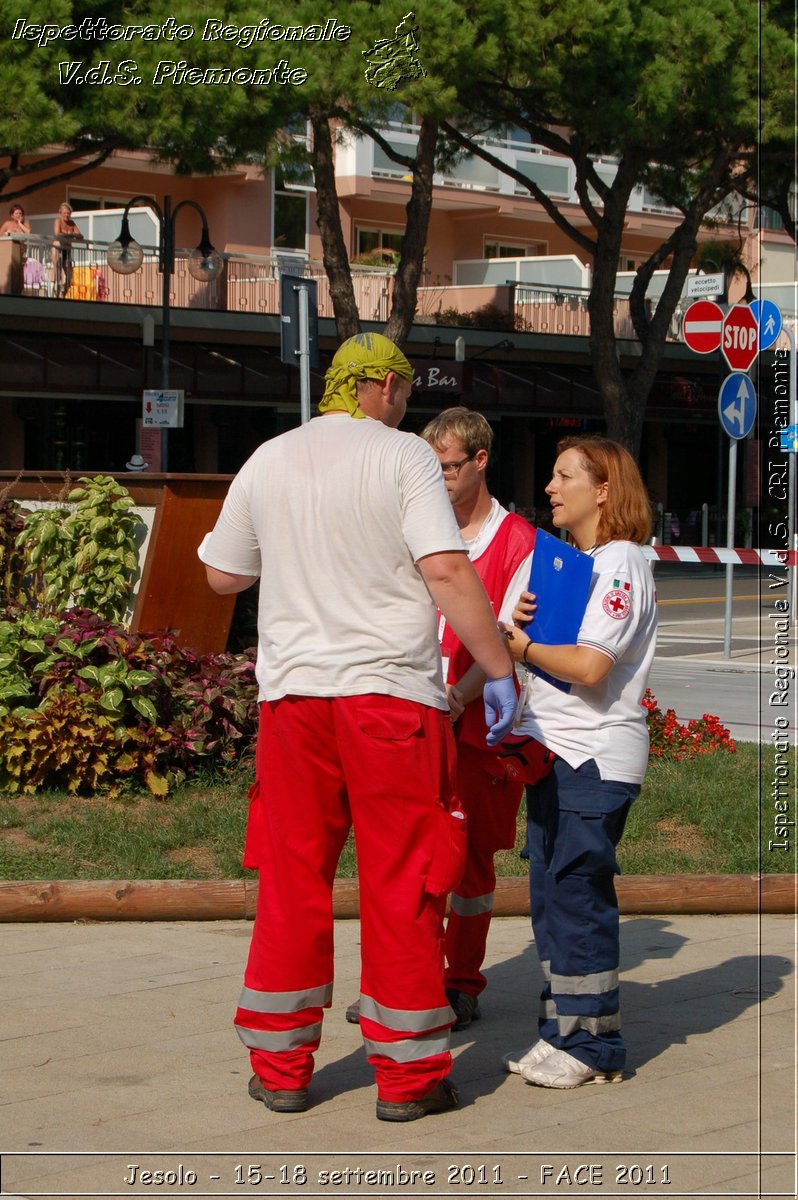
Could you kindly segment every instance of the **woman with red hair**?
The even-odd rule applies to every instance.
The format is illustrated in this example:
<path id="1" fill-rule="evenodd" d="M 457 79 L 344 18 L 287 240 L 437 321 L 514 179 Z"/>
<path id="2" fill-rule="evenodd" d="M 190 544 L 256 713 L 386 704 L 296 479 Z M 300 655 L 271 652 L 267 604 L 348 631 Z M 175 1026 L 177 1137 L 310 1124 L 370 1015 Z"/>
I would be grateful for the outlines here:
<path id="1" fill-rule="evenodd" d="M 27 235 L 31 234 L 31 227 L 26 218 L 24 210 L 22 206 L 18 204 L 13 204 L 9 211 L 9 216 L 0 227 L 0 236 Z"/>
<path id="2" fill-rule="evenodd" d="M 546 488 L 555 528 L 567 531 L 570 543 L 594 559 L 589 597 L 575 645 L 546 645 L 533 642 L 522 629 L 534 616 L 536 599 L 524 590 L 512 613 L 513 627 L 505 626 L 512 657 L 529 672 L 514 733 L 538 739 L 555 757 L 552 772 L 527 791 L 527 836 L 532 924 L 544 979 L 536 1042 L 526 1051 L 511 1052 L 503 1059 L 506 1069 L 539 1086 L 570 1089 L 590 1082 L 620 1082 L 626 1054 L 620 1030 L 618 973 L 619 923 L 613 876 L 619 872 L 615 855 L 630 806 L 639 793 L 648 761 L 648 733 L 642 700 L 655 647 L 656 600 L 651 570 L 639 546 L 650 537 L 651 507 L 636 463 L 620 444 L 599 435 L 561 440 L 551 481 Z M 529 579 L 529 561 L 517 572 L 515 596 Z M 545 597 L 536 598 L 542 612 Z"/>

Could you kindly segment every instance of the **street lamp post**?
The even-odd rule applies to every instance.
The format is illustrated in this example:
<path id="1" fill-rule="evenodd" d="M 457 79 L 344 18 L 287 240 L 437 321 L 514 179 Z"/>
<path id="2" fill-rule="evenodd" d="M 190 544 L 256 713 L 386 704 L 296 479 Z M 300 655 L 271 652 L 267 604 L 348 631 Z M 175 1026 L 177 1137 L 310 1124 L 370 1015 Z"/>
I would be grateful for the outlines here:
<path id="1" fill-rule="evenodd" d="M 125 207 L 118 239 L 109 245 L 107 253 L 108 266 L 117 274 L 132 275 L 141 268 L 144 258 L 144 251 L 131 235 L 129 225 L 129 210 L 137 204 L 144 204 L 153 209 L 158 218 L 160 234 L 159 259 L 159 270 L 162 276 L 161 372 L 161 389 L 169 390 L 170 360 L 170 311 L 171 283 L 175 261 L 175 224 L 178 213 L 185 207 L 193 208 L 199 215 L 202 223 L 201 238 L 196 248 L 188 257 L 187 268 L 192 277 L 201 282 L 211 282 L 220 276 L 223 268 L 222 256 L 216 251 L 210 241 L 206 214 L 200 205 L 189 199 L 181 201 L 172 209 L 171 196 L 165 196 L 163 210 L 152 197 L 140 195 L 132 198 Z M 161 470 L 167 471 L 167 429 L 161 430 Z"/>

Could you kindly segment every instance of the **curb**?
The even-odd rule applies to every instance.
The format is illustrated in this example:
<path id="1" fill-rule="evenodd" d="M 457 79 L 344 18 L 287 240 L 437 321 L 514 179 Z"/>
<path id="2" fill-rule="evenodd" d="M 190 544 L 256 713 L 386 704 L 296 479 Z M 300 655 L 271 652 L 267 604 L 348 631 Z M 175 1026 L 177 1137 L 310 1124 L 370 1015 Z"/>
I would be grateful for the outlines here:
<path id="1" fill-rule="evenodd" d="M 251 920 L 255 914 L 258 887 L 256 878 L 236 880 L 188 881 L 181 880 L 0 882 L 0 923 L 128 920 L 132 921 Z M 621 914 L 795 914 L 798 910 L 798 875 L 629 875 L 615 880 Z M 496 885 L 493 915 L 499 917 L 529 915 L 528 879 L 523 877 L 499 877 Z M 358 880 L 336 880 L 333 892 L 333 915 L 336 920 L 359 918 Z"/>

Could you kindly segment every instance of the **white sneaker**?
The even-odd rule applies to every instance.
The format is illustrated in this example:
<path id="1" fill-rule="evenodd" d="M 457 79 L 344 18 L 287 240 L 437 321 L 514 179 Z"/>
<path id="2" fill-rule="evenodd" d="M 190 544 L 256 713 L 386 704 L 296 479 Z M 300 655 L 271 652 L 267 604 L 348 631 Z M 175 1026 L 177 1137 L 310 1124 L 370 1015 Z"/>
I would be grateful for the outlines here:
<path id="1" fill-rule="evenodd" d="M 541 1038 L 533 1046 L 526 1050 L 512 1051 L 503 1056 L 502 1061 L 505 1071 L 521 1075 L 525 1067 L 534 1067 L 555 1051 L 555 1047 Z"/>
<path id="2" fill-rule="evenodd" d="M 555 1049 L 535 1065 L 522 1065 L 520 1073 L 526 1082 L 543 1087 L 563 1089 L 570 1089 L 589 1083 L 617 1083 L 622 1081 L 623 1071 L 605 1072 L 589 1067 L 564 1051 Z"/>

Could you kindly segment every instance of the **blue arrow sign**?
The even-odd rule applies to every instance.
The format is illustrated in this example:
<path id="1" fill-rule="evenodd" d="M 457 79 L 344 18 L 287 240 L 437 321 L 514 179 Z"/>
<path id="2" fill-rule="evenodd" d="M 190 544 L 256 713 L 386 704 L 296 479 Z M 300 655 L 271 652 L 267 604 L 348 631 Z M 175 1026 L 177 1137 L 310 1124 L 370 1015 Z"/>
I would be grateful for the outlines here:
<path id="1" fill-rule="evenodd" d="M 719 418 L 723 429 L 732 439 L 739 440 L 745 438 L 752 428 L 756 417 L 757 405 L 756 391 L 750 377 L 740 372 L 734 372 L 725 379 L 720 389 L 718 403 Z"/>
<path id="2" fill-rule="evenodd" d="M 750 310 L 759 327 L 759 352 L 764 351 L 774 344 L 782 331 L 782 315 L 779 309 L 771 300 L 754 300 L 750 305 Z"/>

